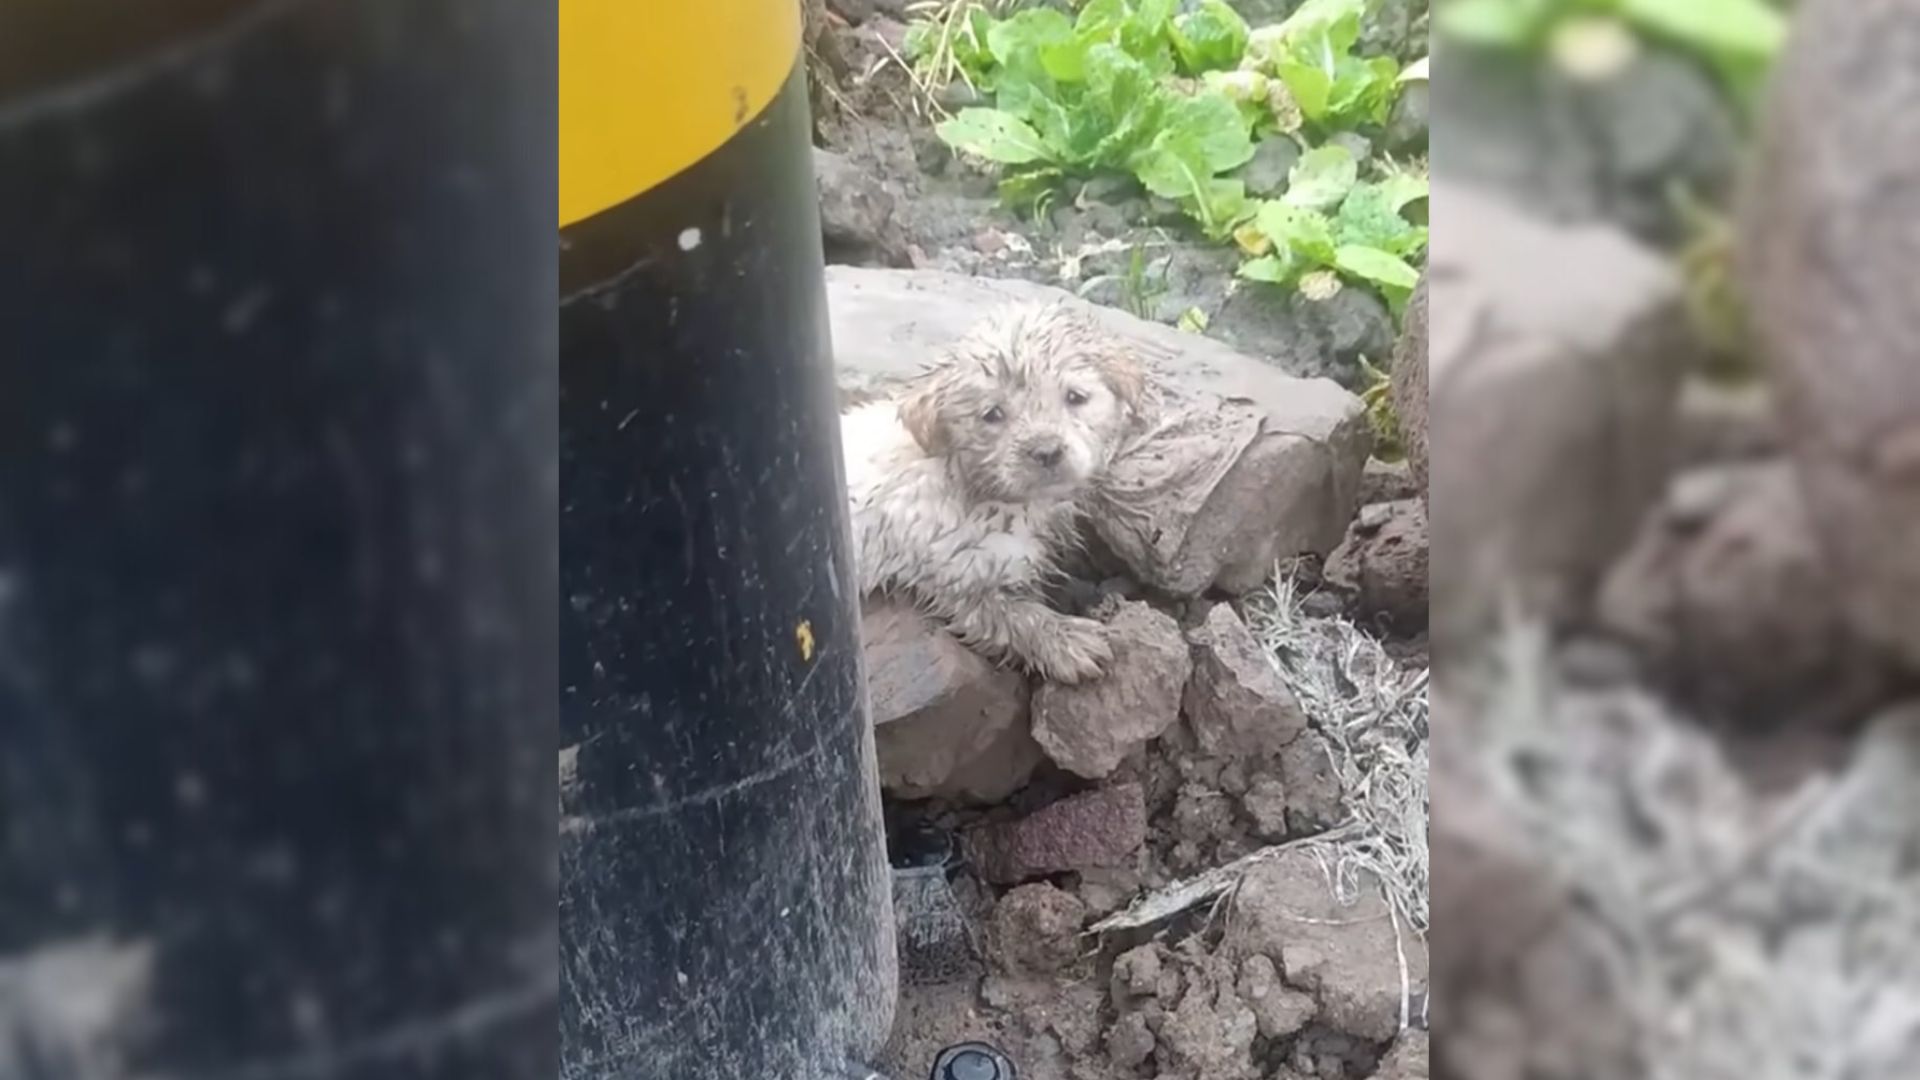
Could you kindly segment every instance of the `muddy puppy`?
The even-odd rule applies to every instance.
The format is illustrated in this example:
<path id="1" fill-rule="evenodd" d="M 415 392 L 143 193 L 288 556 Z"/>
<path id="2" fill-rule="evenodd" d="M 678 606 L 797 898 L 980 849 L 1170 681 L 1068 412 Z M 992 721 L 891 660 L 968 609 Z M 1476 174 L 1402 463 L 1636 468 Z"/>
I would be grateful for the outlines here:
<path id="1" fill-rule="evenodd" d="M 901 397 L 857 408 L 841 419 L 855 546 L 863 596 L 885 591 L 906 597 L 942 620 L 965 643 L 992 659 L 1017 663 L 1052 681 L 1073 683 L 1098 675 L 1112 657 L 1102 624 L 1050 609 L 1041 598 L 1041 585 L 1056 572 L 1056 560 L 1076 542 L 1076 501 L 1105 471 L 1144 393 L 1145 372 L 1114 337 L 1098 329 L 1090 318 L 1059 304 L 1020 306 L 998 313 L 957 343 Z"/>

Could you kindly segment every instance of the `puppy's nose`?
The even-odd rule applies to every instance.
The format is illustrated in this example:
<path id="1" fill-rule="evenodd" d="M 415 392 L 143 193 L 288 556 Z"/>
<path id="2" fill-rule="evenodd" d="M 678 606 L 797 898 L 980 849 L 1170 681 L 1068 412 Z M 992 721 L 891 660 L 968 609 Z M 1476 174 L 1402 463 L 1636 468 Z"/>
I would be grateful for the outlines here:
<path id="1" fill-rule="evenodd" d="M 1034 462 L 1049 468 L 1056 466 L 1061 462 L 1064 456 L 1064 444 L 1057 442 L 1050 442 L 1035 445 L 1029 448 L 1028 455 Z"/>

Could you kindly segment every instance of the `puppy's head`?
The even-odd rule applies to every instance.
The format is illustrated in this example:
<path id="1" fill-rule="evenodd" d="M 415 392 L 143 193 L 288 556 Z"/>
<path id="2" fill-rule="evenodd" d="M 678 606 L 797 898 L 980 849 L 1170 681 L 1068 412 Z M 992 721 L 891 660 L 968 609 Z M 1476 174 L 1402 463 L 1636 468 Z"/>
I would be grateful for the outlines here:
<path id="1" fill-rule="evenodd" d="M 1060 304 L 1019 306 L 997 314 L 958 342 L 901 403 L 900 418 L 926 453 L 948 458 L 971 491 L 979 497 L 1012 501 L 1074 498 L 1107 466 L 1145 391 L 1145 371 L 1118 340 L 1098 328 L 1089 317 Z"/>

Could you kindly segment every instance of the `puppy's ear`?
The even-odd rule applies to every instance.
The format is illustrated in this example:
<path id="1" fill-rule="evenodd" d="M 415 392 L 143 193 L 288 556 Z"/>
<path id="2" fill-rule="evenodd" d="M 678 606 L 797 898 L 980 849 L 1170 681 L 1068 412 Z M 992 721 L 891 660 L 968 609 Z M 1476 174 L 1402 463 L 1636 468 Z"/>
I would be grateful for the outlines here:
<path id="1" fill-rule="evenodd" d="M 1115 395 L 1129 408 L 1138 409 L 1145 394 L 1147 374 L 1144 365 L 1129 352 L 1122 348 L 1112 347 L 1101 352 L 1100 367 L 1103 378 Z"/>
<path id="2" fill-rule="evenodd" d="M 929 455 L 940 455 L 946 448 L 946 433 L 938 412 L 938 387 L 931 381 L 924 381 L 901 401 L 898 411 L 899 419 L 923 451 Z"/>

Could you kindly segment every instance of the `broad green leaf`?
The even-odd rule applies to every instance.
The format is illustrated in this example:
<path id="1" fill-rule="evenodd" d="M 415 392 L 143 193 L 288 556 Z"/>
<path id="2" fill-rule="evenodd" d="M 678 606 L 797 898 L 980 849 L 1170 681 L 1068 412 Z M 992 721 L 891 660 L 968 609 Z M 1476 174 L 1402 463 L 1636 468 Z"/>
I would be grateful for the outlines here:
<path id="1" fill-rule="evenodd" d="M 1168 129 L 1162 131 L 1136 163 L 1135 173 L 1145 187 L 1153 193 L 1169 199 L 1196 198 L 1212 175 L 1207 166 L 1205 151 L 1191 134 Z"/>
<path id="2" fill-rule="evenodd" d="M 1327 145 L 1307 152 L 1289 173 L 1289 187 L 1283 198 L 1289 204 L 1310 209 L 1327 210 L 1339 205 L 1358 180 L 1358 166 L 1350 151 L 1340 145 Z"/>
<path id="3" fill-rule="evenodd" d="M 1329 74 L 1316 66 L 1291 60 L 1281 60 L 1275 67 L 1275 73 L 1285 85 L 1303 117 L 1308 121 L 1317 122 L 1328 114 L 1333 81 Z"/>
<path id="4" fill-rule="evenodd" d="M 917 62 L 933 52 L 939 37 L 939 25 L 929 21 L 920 21 L 909 26 L 902 41 L 901 50 L 902 55 L 908 62 Z"/>
<path id="5" fill-rule="evenodd" d="M 1390 202 L 1391 197 L 1383 184 L 1359 184 L 1342 201 L 1334 222 L 1334 232 L 1338 244 L 1373 247 L 1397 256 L 1406 257 L 1416 254 L 1425 243 L 1425 231 L 1400 215 Z"/>
<path id="6" fill-rule="evenodd" d="M 1367 0 L 1305 0 L 1281 25 L 1281 36 L 1287 43 L 1288 50 L 1298 55 L 1324 54 L 1329 64 L 1334 57 L 1348 53 L 1358 40 Z"/>
<path id="7" fill-rule="evenodd" d="M 1328 116 L 1342 118 L 1364 118 L 1377 122 L 1384 120 L 1384 116 L 1376 116 L 1380 105 L 1391 105 L 1393 82 L 1398 73 L 1397 64 L 1391 58 L 1377 58 L 1366 60 L 1351 56 L 1341 58 L 1336 65 L 1336 73 L 1329 90 L 1325 111 Z"/>
<path id="8" fill-rule="evenodd" d="M 988 32 L 987 43 L 993 58 L 1004 67 L 1015 68 L 1038 63 L 1041 51 L 1047 47 L 1073 40 L 1074 34 L 1073 22 L 1064 14 L 1050 8 L 1032 8 L 1021 11 L 1008 19 L 994 23 Z"/>
<path id="9" fill-rule="evenodd" d="M 1184 69 L 1191 74 L 1235 68 L 1247 49 L 1249 30 L 1244 19 L 1222 0 L 1203 0 L 1198 8 L 1175 19 L 1171 28 L 1170 37 Z"/>
<path id="10" fill-rule="evenodd" d="M 1124 49 L 1147 65 L 1156 75 L 1168 74 L 1175 68 L 1169 39 L 1177 0 L 1139 0 L 1138 5 L 1120 30 L 1119 40 Z"/>
<path id="11" fill-rule="evenodd" d="M 1442 35 L 1470 44 L 1507 48 L 1523 48 L 1545 31 L 1550 11 L 1538 0 L 1453 0 L 1441 6 L 1435 17 Z M 1692 0 L 1679 0 L 1684 4 Z"/>
<path id="12" fill-rule="evenodd" d="M 1203 93 L 1190 97 L 1176 97 L 1165 118 L 1165 130 L 1190 137 L 1199 148 L 1209 175 L 1225 172 L 1243 165 L 1252 158 L 1255 148 L 1249 133 L 1247 119 L 1233 101 L 1219 94 Z"/>
<path id="13" fill-rule="evenodd" d="M 1195 205 L 1188 207 L 1189 212 L 1202 226 L 1209 238 L 1224 242 L 1232 236 L 1235 229 L 1253 214 L 1255 203 L 1247 197 L 1244 182 L 1235 179 L 1215 178 L 1206 181 Z"/>
<path id="14" fill-rule="evenodd" d="M 1079 82 L 1085 80 L 1088 48 L 1088 41 L 1074 37 L 1066 40 L 1042 46 L 1039 53 L 1042 66 L 1049 76 L 1060 82 Z"/>
<path id="15" fill-rule="evenodd" d="M 1130 10 L 1126 0 L 1089 0 L 1081 9 L 1075 24 L 1075 35 L 1088 43 L 1111 42 L 1130 16 Z"/>
<path id="16" fill-rule="evenodd" d="M 935 127 L 939 137 L 957 150 L 1003 164 L 1024 164 L 1051 160 L 1051 153 L 1038 132 L 1019 118 L 1001 110 L 985 108 L 969 108 Z"/>
<path id="17" fill-rule="evenodd" d="M 1247 261 L 1239 267 L 1238 274 L 1242 278 L 1260 282 L 1283 285 L 1291 282 L 1296 277 L 1296 269 L 1288 257 L 1277 254 L 1270 254 Z"/>
<path id="18" fill-rule="evenodd" d="M 1261 204 L 1255 220 L 1260 229 L 1272 241 L 1277 251 L 1291 252 L 1296 261 L 1309 265 L 1323 265 L 1333 261 L 1337 247 L 1329 219 L 1319 212 L 1278 201 L 1269 201 Z"/>
<path id="19" fill-rule="evenodd" d="M 1378 186 L 1382 191 L 1388 206 L 1394 213 L 1400 213 L 1409 204 L 1428 197 L 1431 186 L 1427 178 L 1408 173 L 1396 173 L 1381 181 Z"/>
<path id="20" fill-rule="evenodd" d="M 1085 146 L 1084 159 L 1091 163 L 1110 168 L 1126 168 L 1165 125 L 1171 95 L 1141 62 L 1111 44 L 1096 44 L 1087 53 L 1087 79 L 1078 110 L 1091 141 Z"/>
<path id="21" fill-rule="evenodd" d="M 1710 54 L 1725 57 L 1765 58 L 1774 56 L 1786 38 L 1786 22 L 1778 10 L 1761 0 L 1616 0 L 1620 9 L 1629 19 L 1647 31 Z"/>
<path id="22" fill-rule="evenodd" d="M 1412 266 L 1390 253 L 1374 248 L 1358 245 L 1345 245 L 1336 251 L 1333 263 L 1341 272 L 1397 290 L 1411 290 L 1418 284 L 1419 274 Z"/>

